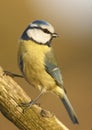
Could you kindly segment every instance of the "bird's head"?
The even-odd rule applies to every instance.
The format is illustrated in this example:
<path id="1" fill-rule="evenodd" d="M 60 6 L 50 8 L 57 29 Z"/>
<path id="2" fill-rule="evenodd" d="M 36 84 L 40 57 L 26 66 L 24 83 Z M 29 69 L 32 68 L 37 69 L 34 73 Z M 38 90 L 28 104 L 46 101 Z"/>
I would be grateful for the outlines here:
<path id="1" fill-rule="evenodd" d="M 30 24 L 29 25 L 23 33 L 21 37 L 23 40 L 32 40 L 39 44 L 41 44 L 46 45 L 44 44 L 50 45 L 51 40 L 56 37 L 58 36 L 56 32 L 55 34 L 54 28 L 51 24 L 45 21 L 41 20 L 38 20 L 34 21 Z"/>

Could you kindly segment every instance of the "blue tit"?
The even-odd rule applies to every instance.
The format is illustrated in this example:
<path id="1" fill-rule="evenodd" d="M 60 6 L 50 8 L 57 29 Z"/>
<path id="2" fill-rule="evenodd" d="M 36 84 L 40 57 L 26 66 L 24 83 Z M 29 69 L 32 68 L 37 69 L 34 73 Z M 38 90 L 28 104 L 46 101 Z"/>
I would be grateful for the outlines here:
<path id="1" fill-rule="evenodd" d="M 60 70 L 55 59 L 51 45 L 52 40 L 58 36 L 57 33 L 54 32 L 54 27 L 49 23 L 45 21 L 41 20 L 36 20 L 29 24 L 29 25 L 25 30 L 22 35 L 19 41 L 19 42 L 18 61 L 20 69 L 26 80 L 33 86 L 41 91 L 39 95 L 35 98 L 34 102 L 29 103 L 30 106 L 36 102 L 39 97 L 43 94 L 47 92 L 52 92 L 58 96 L 63 103 L 73 123 L 78 124 L 78 122 L 76 114 L 66 94 L 63 84 L 63 82 Z"/>

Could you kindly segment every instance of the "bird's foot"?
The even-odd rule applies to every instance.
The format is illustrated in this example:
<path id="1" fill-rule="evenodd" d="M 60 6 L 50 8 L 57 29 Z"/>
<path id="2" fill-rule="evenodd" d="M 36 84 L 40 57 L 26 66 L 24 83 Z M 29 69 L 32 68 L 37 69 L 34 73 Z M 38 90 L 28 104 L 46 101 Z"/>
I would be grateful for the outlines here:
<path id="1" fill-rule="evenodd" d="M 31 108 L 33 104 L 34 105 L 35 104 L 40 106 L 41 105 L 35 102 L 37 101 L 34 100 L 29 101 L 31 102 L 24 103 L 20 103 L 18 106 L 23 108 L 23 113 L 27 110 Z"/>
<path id="2" fill-rule="evenodd" d="M 4 74 L 2 75 L 8 75 L 13 78 L 16 77 L 24 78 L 22 77 L 24 76 L 16 74 L 8 71 L 4 71 Z"/>

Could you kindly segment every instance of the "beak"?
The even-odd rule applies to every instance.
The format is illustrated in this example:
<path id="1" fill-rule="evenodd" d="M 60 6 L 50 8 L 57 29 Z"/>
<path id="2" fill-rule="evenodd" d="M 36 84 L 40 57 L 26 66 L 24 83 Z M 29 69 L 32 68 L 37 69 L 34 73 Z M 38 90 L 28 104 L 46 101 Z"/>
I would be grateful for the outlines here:
<path id="1" fill-rule="evenodd" d="M 58 37 L 59 35 L 57 33 L 53 33 L 52 36 L 54 38 Z"/>

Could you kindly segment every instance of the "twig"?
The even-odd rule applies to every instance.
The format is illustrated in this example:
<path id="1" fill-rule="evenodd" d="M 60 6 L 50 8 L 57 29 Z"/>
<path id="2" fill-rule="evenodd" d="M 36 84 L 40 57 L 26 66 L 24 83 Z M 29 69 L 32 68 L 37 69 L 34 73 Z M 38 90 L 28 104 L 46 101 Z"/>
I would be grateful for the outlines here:
<path id="1" fill-rule="evenodd" d="M 0 66 L 0 110 L 3 115 L 13 123 L 21 130 L 70 130 L 57 119 L 53 114 L 46 110 L 42 110 L 44 109 L 38 106 L 39 105 L 34 105 L 29 109 L 23 113 L 23 108 L 18 106 L 20 105 L 19 104 L 23 102 L 29 102 L 30 100 L 30 99 L 24 91 L 10 76 L 4 75 L 3 74 L 3 70 Z"/>

